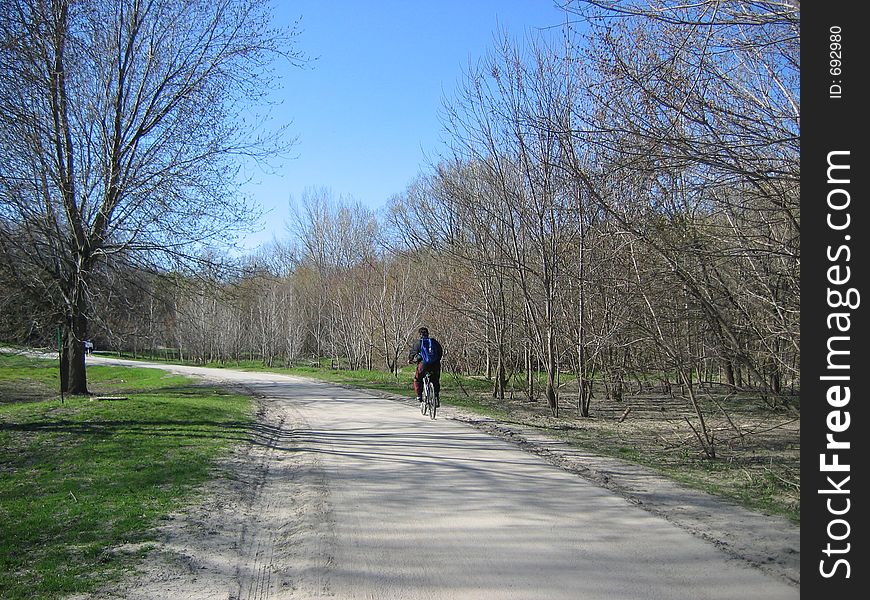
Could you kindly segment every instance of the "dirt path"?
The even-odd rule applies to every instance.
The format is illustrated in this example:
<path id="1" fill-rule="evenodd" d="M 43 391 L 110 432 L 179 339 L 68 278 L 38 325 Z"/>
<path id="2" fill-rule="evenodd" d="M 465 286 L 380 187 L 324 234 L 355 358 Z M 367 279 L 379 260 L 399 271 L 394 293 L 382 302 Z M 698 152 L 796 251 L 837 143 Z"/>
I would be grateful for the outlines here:
<path id="1" fill-rule="evenodd" d="M 158 533 L 158 543 L 138 574 L 131 574 L 120 588 L 99 594 L 99 598 L 166 599 L 403 598 L 799 598 L 799 529 L 779 520 L 762 517 L 685 490 L 628 465 L 574 452 L 551 440 L 446 408 L 433 423 L 408 403 L 369 393 L 283 376 L 172 367 L 176 370 L 245 388 L 258 398 L 259 414 L 255 435 L 222 465 L 228 475 L 209 484 L 200 503 L 164 522 Z"/>

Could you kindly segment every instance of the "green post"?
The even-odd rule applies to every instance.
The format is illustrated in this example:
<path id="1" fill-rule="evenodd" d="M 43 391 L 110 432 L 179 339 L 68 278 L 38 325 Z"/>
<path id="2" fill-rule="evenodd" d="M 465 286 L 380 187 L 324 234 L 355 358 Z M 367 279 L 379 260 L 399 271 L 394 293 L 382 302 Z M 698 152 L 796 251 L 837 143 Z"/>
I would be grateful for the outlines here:
<path id="1" fill-rule="evenodd" d="M 61 327 L 57 326 L 56 330 L 57 334 L 57 344 L 59 355 L 59 372 L 60 390 L 62 405 L 64 402 L 63 375 L 63 367 L 62 336 Z"/>

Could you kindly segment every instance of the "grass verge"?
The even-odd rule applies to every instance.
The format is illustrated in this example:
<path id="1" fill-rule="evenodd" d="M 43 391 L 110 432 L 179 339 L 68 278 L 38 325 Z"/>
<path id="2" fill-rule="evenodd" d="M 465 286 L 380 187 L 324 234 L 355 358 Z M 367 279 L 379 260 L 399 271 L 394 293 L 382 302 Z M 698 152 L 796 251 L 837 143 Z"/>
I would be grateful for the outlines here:
<path id="1" fill-rule="evenodd" d="M 130 566 L 151 539 L 149 532 L 159 520 L 194 498 L 197 486 L 215 474 L 213 461 L 234 444 L 246 439 L 252 420 L 251 399 L 216 388 L 192 384 L 190 380 L 153 369 L 94 366 L 88 367 L 89 385 L 95 394 L 126 398 L 122 400 L 100 400 L 94 397 L 74 396 L 61 401 L 57 393 L 57 365 L 48 361 L 0 353 L 0 597 L 9 600 L 29 598 L 58 598 L 75 593 L 87 593 L 118 576 Z"/>

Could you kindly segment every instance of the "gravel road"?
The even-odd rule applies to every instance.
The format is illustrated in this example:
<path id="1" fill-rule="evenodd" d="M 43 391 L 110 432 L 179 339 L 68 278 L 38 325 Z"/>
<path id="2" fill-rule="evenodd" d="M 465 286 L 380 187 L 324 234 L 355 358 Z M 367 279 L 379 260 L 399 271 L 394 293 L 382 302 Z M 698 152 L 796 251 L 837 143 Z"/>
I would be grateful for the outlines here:
<path id="1" fill-rule="evenodd" d="M 575 472 L 479 426 L 471 426 L 462 415 L 446 406 L 434 422 L 409 403 L 301 378 L 217 369 L 153 365 L 244 389 L 258 398 L 258 422 L 253 437 L 221 465 L 228 474 L 206 486 L 203 501 L 163 522 L 158 532 L 159 541 L 140 571 L 127 577 L 120 588 L 102 592 L 98 598 L 157 599 L 291 599 L 295 598 L 384 599 L 693 599 L 798 599 L 797 560 L 772 569 L 740 554 L 740 544 L 709 539 L 656 511 L 649 488 L 646 504 Z M 708 518 L 719 528 L 758 528 L 744 512 L 721 511 L 690 494 L 676 505 L 702 502 L 699 523 Z M 760 517 L 774 533 L 763 533 L 773 545 L 792 544 L 782 552 L 798 556 L 799 529 Z M 110 361 L 99 357 L 88 357 L 91 363 Z"/>

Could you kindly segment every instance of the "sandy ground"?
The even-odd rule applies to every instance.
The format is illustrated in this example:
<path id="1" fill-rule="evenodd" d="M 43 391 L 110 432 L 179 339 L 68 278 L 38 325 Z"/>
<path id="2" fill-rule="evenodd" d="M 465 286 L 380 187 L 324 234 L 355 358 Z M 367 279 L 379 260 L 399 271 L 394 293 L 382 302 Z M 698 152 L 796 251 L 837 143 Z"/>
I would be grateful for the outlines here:
<path id="1" fill-rule="evenodd" d="M 759 515 L 674 484 L 639 467 L 578 451 L 536 433 L 444 407 L 434 422 L 422 416 L 409 400 L 276 375 L 174 367 L 170 369 L 244 388 L 258 399 L 258 424 L 253 436 L 220 465 L 223 475 L 206 486 L 200 502 L 164 521 L 157 532 L 157 543 L 137 572 L 91 598 L 168 599 L 412 598 L 664 598 L 799 598 L 799 529 L 782 519 Z"/>

